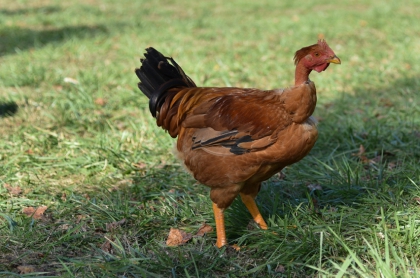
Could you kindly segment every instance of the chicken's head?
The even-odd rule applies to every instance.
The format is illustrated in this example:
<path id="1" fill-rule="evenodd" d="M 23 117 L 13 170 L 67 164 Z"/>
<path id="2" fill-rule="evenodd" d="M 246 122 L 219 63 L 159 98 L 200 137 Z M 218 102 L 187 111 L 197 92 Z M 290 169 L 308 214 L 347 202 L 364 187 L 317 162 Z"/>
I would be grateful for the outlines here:
<path id="1" fill-rule="evenodd" d="M 305 47 L 297 51 L 294 58 L 295 64 L 302 62 L 305 67 L 311 70 L 314 70 L 318 72 L 324 71 L 328 67 L 330 63 L 341 64 L 340 60 L 333 51 L 328 45 L 325 40 L 318 40 L 318 43 L 310 46 Z"/>

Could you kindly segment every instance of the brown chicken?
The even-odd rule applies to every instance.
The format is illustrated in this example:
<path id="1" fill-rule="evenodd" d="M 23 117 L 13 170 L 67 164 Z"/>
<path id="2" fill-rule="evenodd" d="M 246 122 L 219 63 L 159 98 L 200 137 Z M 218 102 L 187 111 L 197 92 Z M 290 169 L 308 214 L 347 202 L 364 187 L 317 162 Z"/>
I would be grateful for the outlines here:
<path id="1" fill-rule="evenodd" d="M 210 193 L 215 217 L 217 236 L 216 246 L 221 247 L 227 244 L 224 221 L 224 210 L 229 207 L 238 194 L 261 229 L 267 229 L 267 225 L 260 213 L 254 200 L 261 187 L 261 182 L 266 180 L 286 166 L 299 161 L 310 152 L 317 139 L 316 120 L 311 117 L 317 102 L 315 84 L 309 80 L 309 75 L 312 70 L 319 72 L 323 71 L 332 63 L 340 64 L 341 62 L 324 40 L 319 40 L 317 44 L 302 48 L 295 53 L 294 60 L 296 66 L 294 86 L 286 89 L 261 90 L 252 88 L 218 87 L 197 87 L 172 58 L 166 57 L 153 48 L 147 48 L 141 67 L 135 71 L 140 80 L 139 88 L 150 100 L 149 105 L 150 111 L 157 121 L 157 125 L 168 131 L 173 138 L 178 137 L 177 146 L 178 156 L 197 181 L 211 188 Z"/>

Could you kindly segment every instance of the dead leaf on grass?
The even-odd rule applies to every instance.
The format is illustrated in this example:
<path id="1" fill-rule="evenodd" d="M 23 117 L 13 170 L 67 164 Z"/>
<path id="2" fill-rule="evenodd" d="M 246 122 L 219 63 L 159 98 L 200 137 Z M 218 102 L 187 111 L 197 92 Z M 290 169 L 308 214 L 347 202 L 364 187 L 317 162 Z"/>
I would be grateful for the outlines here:
<path id="1" fill-rule="evenodd" d="M 196 236 L 201 236 L 199 237 L 203 236 L 208 233 L 213 231 L 213 228 L 209 225 L 208 225 L 205 223 L 203 223 L 198 230 L 196 234 Z"/>
<path id="2" fill-rule="evenodd" d="M 239 252 L 241 249 L 242 248 L 238 245 L 236 244 L 234 244 L 229 247 L 233 248 L 235 251 Z"/>
<path id="3" fill-rule="evenodd" d="M 352 155 L 357 157 L 364 163 L 368 163 L 369 161 L 369 160 L 365 155 L 366 151 L 364 146 L 362 145 L 360 145 L 358 153 L 352 154 Z"/>
<path id="4" fill-rule="evenodd" d="M 17 266 L 17 268 L 20 274 L 26 274 L 36 272 L 36 270 L 34 266 L 26 265 L 20 265 L 22 266 Z"/>
<path id="5" fill-rule="evenodd" d="M 138 169 L 143 169 L 147 168 L 147 164 L 146 164 L 143 162 L 139 162 L 131 164 Z"/>
<path id="6" fill-rule="evenodd" d="M 419 206 L 420 204 L 420 197 L 417 197 L 413 198 L 417 203 Z"/>
<path id="7" fill-rule="evenodd" d="M 80 214 L 76 216 L 76 224 L 79 224 L 81 221 L 82 220 L 86 218 L 86 215 L 80 215 Z"/>
<path id="8" fill-rule="evenodd" d="M 68 224 L 61 224 L 63 225 L 59 225 L 58 228 L 59 230 L 66 231 L 72 227 Z"/>
<path id="9" fill-rule="evenodd" d="M 21 194 L 22 193 L 22 189 L 19 186 L 13 187 L 10 185 L 6 183 L 5 182 L 4 186 L 8 191 L 11 194 L 16 196 Z"/>
<path id="10" fill-rule="evenodd" d="M 122 220 L 110 223 L 106 223 L 106 229 L 107 231 L 111 231 L 122 225 L 126 222 L 126 220 L 124 217 Z"/>
<path id="11" fill-rule="evenodd" d="M 103 251 L 111 254 L 113 252 L 112 250 L 112 246 L 111 241 L 107 238 L 105 236 L 106 241 L 102 244 L 100 248 L 102 249 L 100 250 L 104 250 Z"/>
<path id="12" fill-rule="evenodd" d="M 192 235 L 181 230 L 173 228 L 171 228 L 167 239 L 166 244 L 168 246 L 178 246 L 184 244 L 192 238 Z"/>
<path id="13" fill-rule="evenodd" d="M 46 211 L 48 207 L 44 205 L 36 208 L 32 207 L 28 207 L 24 208 L 22 212 L 26 215 L 26 216 L 31 217 L 34 219 L 40 219 L 44 216 L 44 212 Z"/>
<path id="14" fill-rule="evenodd" d="M 275 270 L 275 272 L 280 273 L 285 273 L 285 269 L 284 265 L 278 265 Z"/>
<path id="15" fill-rule="evenodd" d="M 107 100 L 103 98 L 96 98 L 94 102 L 96 104 L 100 106 L 105 106 L 107 104 Z"/>

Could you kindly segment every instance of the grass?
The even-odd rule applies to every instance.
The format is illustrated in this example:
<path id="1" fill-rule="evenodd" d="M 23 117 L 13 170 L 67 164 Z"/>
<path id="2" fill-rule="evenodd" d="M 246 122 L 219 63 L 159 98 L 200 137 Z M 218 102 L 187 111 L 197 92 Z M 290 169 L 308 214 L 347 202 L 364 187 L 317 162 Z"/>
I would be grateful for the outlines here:
<path id="1" fill-rule="evenodd" d="M 0 256 L 0 276 L 11 277 L 20 275 L 51 277 L 414 277 L 420 277 L 420 93 L 420 17 L 417 11 L 420 1 L 414 0 L 401 5 L 399 1 L 343 1 L 333 4 L 329 1 L 197 1 L 193 4 L 188 1 L 56 1 L 0 1 Z M 172 226 L 194 234 L 203 222 L 215 226 L 207 188 L 196 183 L 171 153 L 174 140 L 157 127 L 148 110 L 147 99 L 136 88 L 137 79 L 133 72 L 145 47 L 152 46 L 173 57 L 198 84 L 206 86 L 232 86 L 270 88 L 289 86 L 293 80 L 293 53 L 300 47 L 314 43 L 319 36 L 324 36 L 343 62 L 339 67 L 334 65 L 321 74 L 313 73 L 310 78 L 317 83 L 319 100 L 315 115 L 320 120 L 318 141 L 310 155 L 265 183 L 256 201 L 271 228 L 264 232 L 249 224 L 250 216 L 238 199 L 226 212 L 228 240 L 243 247 L 238 253 L 228 248 L 215 249 L 215 232 L 193 239 L 183 246 L 167 248 L 165 241 Z M 49 207 L 39 219 L 25 216 L 24 208 L 43 206 Z"/>

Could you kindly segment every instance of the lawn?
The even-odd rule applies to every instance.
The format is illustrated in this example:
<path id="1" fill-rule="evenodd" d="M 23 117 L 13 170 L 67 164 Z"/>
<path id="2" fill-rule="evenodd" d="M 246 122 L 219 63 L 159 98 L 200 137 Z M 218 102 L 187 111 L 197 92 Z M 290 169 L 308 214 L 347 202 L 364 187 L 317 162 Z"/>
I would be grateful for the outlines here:
<path id="1" fill-rule="evenodd" d="M 148 1 L 74 0 L 10 1 L 0 0 L 0 277 L 28 276 L 51 277 L 395 277 L 420 277 L 420 27 L 419 0 L 395 1 L 346 0 L 342 1 L 238 1 Z M 267 89 L 292 86 L 294 75 L 293 55 L 296 50 L 314 43 L 323 36 L 341 60 L 341 65 L 332 65 L 324 72 L 310 74 L 318 89 L 318 104 L 314 115 L 319 121 L 319 139 L 310 154 L 300 162 L 290 166 L 266 182 L 257 198 L 257 203 L 269 226 L 267 231 L 258 229 L 240 200 L 236 200 L 226 213 L 228 243 L 240 245 L 240 250 L 215 247 L 215 231 L 202 235 L 195 235 L 204 223 L 214 227 L 209 190 L 195 181 L 172 154 L 174 140 L 156 125 L 148 110 L 148 101 L 137 88 L 137 79 L 134 72 L 146 47 L 153 46 L 166 55 L 174 58 L 198 85 L 254 87 Z M 177 247 L 166 246 L 166 241 L 171 227 L 193 235 L 191 240 Z"/>

